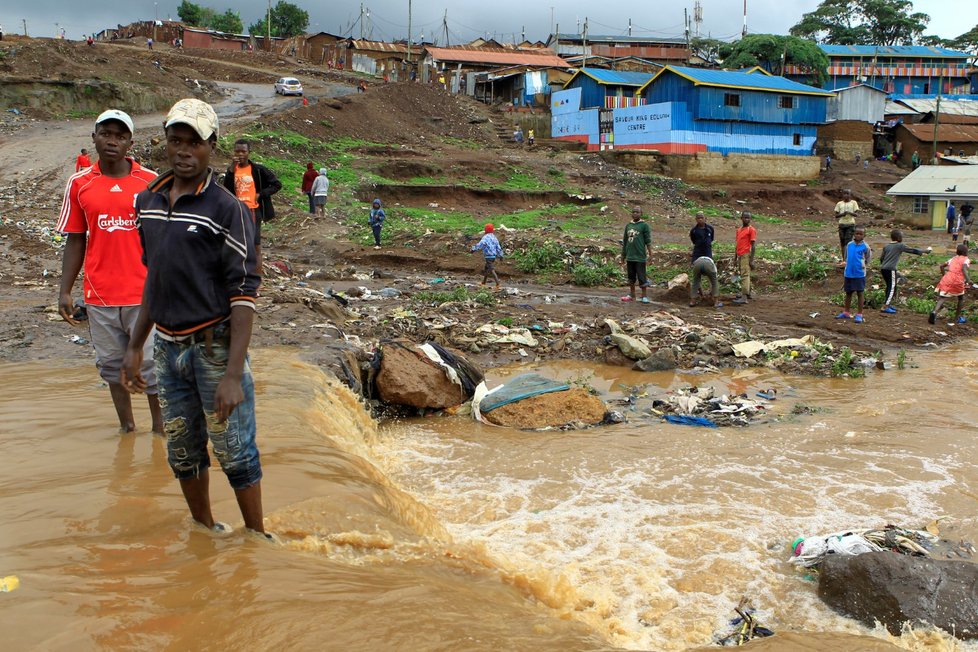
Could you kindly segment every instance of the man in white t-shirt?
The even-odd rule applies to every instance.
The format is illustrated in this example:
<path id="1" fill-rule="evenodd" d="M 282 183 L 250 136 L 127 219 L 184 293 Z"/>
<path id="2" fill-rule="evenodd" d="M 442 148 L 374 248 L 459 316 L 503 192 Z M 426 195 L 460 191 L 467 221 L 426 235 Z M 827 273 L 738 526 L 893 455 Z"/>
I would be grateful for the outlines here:
<path id="1" fill-rule="evenodd" d="M 846 259 L 846 251 L 848 243 L 852 241 L 856 223 L 856 215 L 860 209 L 858 203 L 852 198 L 850 189 L 845 189 L 843 195 L 843 199 L 836 204 L 834 211 L 835 215 L 838 220 L 838 225 L 840 248 L 840 256 L 843 263 Z"/>

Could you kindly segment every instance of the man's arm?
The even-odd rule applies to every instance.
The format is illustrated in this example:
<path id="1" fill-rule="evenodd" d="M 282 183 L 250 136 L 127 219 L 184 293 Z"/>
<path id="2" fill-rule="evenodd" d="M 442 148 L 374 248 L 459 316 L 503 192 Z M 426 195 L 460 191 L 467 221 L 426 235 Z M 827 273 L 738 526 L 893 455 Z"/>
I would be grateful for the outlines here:
<path id="1" fill-rule="evenodd" d="M 75 306 L 71 293 L 74 284 L 83 266 L 87 237 L 86 233 L 69 233 L 63 256 L 59 300 L 59 313 L 63 319 L 72 325 L 77 325 L 79 322 L 73 318 Z"/>
<path id="2" fill-rule="evenodd" d="M 125 389 L 131 393 L 140 393 L 145 391 L 147 385 L 145 380 L 141 375 L 141 368 L 143 360 L 143 348 L 146 340 L 153 326 L 149 316 L 149 284 L 145 283 L 138 316 L 123 359 L 120 382 Z"/>
<path id="3" fill-rule="evenodd" d="M 234 165 L 233 165 L 227 169 L 224 175 L 222 182 L 225 188 L 229 190 L 233 194 L 235 194 L 234 173 Z"/>
<path id="4" fill-rule="evenodd" d="M 749 257 L 749 265 L 752 270 L 754 267 L 754 263 L 756 247 L 756 230 L 752 234 L 752 236 Z"/>
<path id="5" fill-rule="evenodd" d="M 646 223 L 646 227 L 644 231 L 645 245 L 646 250 L 647 258 L 651 259 L 652 254 L 651 245 L 652 240 L 651 231 L 651 227 Z"/>
<path id="6" fill-rule="evenodd" d="M 244 366 L 252 332 L 255 311 L 252 307 L 241 305 L 232 306 L 230 318 L 230 341 L 227 365 L 224 375 L 219 383 L 214 396 L 214 411 L 218 422 L 224 422 L 230 415 L 236 406 L 244 400 L 242 381 Z"/>
<path id="7" fill-rule="evenodd" d="M 261 194 L 266 197 L 270 197 L 281 190 L 283 186 L 281 182 L 271 170 L 265 166 L 262 166 L 263 171 L 266 178 L 261 191 Z"/>

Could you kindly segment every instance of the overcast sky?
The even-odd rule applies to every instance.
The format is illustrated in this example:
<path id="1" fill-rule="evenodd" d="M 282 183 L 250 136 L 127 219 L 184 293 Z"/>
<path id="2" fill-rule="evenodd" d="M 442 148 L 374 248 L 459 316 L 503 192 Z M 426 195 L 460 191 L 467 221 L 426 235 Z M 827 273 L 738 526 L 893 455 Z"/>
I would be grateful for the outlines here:
<path id="1" fill-rule="evenodd" d="M 667 0 L 640 2 L 613 0 L 595 3 L 583 0 L 493 0 L 487 3 L 474 0 L 413 0 L 413 37 L 444 40 L 443 17 L 446 10 L 450 42 L 467 41 L 486 34 L 509 40 L 521 38 L 522 29 L 529 40 L 545 40 L 556 23 L 562 32 L 579 32 L 578 23 L 588 17 L 590 34 L 626 34 L 630 17 L 634 35 L 683 36 L 683 8 L 692 16 L 693 0 Z M 65 28 L 68 38 L 79 39 L 88 34 L 121 24 L 158 17 L 177 19 L 178 0 L 85 0 L 77 3 L 64 0 L 3 0 L 0 4 L 0 23 L 6 31 L 23 32 L 23 19 L 31 36 L 54 36 L 59 28 Z M 758 33 L 785 33 L 806 12 L 818 6 L 820 0 L 748 0 L 748 31 Z M 974 0 L 916 0 L 915 9 L 931 15 L 932 20 L 927 33 L 952 38 L 978 25 L 978 3 Z M 361 3 L 357 0 L 293 0 L 310 14 L 309 30 L 360 35 L 359 17 Z M 367 0 L 362 4 L 370 9 L 370 17 L 364 20 L 365 34 L 380 41 L 407 36 L 408 0 Z M 728 40 L 740 34 L 743 22 L 743 0 L 701 0 L 703 11 L 702 34 Z M 222 12 L 231 6 L 239 11 L 246 28 L 264 13 L 266 0 L 205 0 L 196 3 Z"/>

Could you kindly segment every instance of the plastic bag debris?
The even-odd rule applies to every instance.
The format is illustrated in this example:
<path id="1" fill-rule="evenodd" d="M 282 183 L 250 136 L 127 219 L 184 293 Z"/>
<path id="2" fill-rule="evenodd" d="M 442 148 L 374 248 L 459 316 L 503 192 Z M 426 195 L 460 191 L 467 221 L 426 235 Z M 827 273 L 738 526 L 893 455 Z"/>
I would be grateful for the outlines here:
<path id="1" fill-rule="evenodd" d="M 11 592 L 19 588 L 20 584 L 20 579 L 16 576 L 7 576 L 0 579 L 0 592 Z"/>

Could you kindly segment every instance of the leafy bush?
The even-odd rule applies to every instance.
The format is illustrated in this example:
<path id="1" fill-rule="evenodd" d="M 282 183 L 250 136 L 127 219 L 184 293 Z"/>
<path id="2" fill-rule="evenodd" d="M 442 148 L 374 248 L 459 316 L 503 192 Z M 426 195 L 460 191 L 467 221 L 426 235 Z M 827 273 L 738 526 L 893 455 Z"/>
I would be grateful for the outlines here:
<path id="1" fill-rule="evenodd" d="M 625 278 L 621 267 L 613 262 L 598 263 L 592 260 L 586 260 L 573 266 L 572 271 L 574 285 L 587 286 L 587 287 L 598 286 L 621 285 Z"/>
<path id="2" fill-rule="evenodd" d="M 913 296 L 908 296 L 906 299 L 906 307 L 915 313 L 924 314 L 928 314 L 933 311 L 936 304 L 935 299 L 924 298 Z"/>
<path id="3" fill-rule="evenodd" d="M 857 365 L 853 351 L 847 347 L 843 347 L 840 351 L 833 364 L 831 370 L 831 375 L 838 377 L 849 377 L 853 378 L 865 376 L 865 368 Z"/>
<path id="4" fill-rule="evenodd" d="M 781 270 L 774 277 L 774 281 L 811 281 L 822 280 L 827 277 L 827 270 L 825 264 L 812 254 L 810 254 L 802 258 L 797 259 Z"/>
<path id="5" fill-rule="evenodd" d="M 518 270 L 525 273 L 536 274 L 550 272 L 558 272 L 564 269 L 564 249 L 559 243 L 548 241 L 541 243 L 531 242 L 527 249 L 514 252 L 513 256 Z"/>

